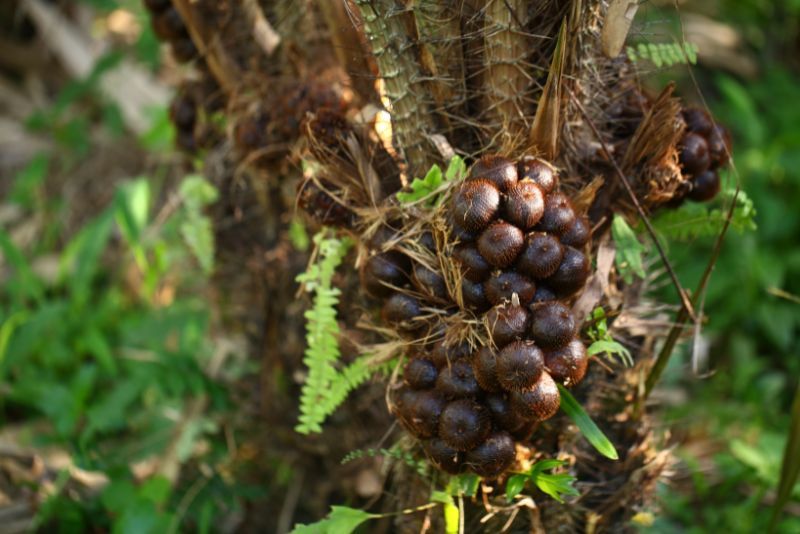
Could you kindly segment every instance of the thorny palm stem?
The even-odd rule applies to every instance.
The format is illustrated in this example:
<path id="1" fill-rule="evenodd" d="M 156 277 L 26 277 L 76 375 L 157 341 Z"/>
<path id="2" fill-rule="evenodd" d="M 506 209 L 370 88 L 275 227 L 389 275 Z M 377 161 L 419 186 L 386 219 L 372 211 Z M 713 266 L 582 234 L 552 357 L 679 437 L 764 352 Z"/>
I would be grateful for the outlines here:
<path id="1" fill-rule="evenodd" d="M 376 60 L 380 74 L 385 84 L 385 91 L 391 105 L 391 113 L 395 148 L 404 155 L 410 176 L 423 175 L 431 163 L 429 153 L 424 146 L 429 142 L 427 136 L 435 131 L 435 127 L 432 115 L 423 99 L 426 89 L 415 55 L 415 46 L 409 37 L 406 26 L 408 12 L 396 10 L 393 2 L 385 0 L 355 0 L 364 24 L 364 31 L 372 47 L 372 53 Z"/>
<path id="2" fill-rule="evenodd" d="M 487 110 L 496 123 L 495 127 L 502 131 L 501 146 L 505 146 L 519 138 L 525 127 L 526 105 L 524 99 L 526 88 L 530 83 L 529 75 L 525 70 L 526 45 L 525 30 L 526 2 L 522 0 L 492 0 L 486 7 L 484 24 L 485 46 L 484 52 Z"/>
<path id="3" fill-rule="evenodd" d="M 418 40 L 420 48 L 420 61 L 423 68 L 432 77 L 431 87 L 437 107 L 437 113 L 448 131 L 453 130 L 452 117 L 463 116 L 467 97 L 464 58 L 462 47 L 461 22 L 459 2 L 454 0 L 418 0 L 408 4 L 412 5 L 418 30 Z"/>

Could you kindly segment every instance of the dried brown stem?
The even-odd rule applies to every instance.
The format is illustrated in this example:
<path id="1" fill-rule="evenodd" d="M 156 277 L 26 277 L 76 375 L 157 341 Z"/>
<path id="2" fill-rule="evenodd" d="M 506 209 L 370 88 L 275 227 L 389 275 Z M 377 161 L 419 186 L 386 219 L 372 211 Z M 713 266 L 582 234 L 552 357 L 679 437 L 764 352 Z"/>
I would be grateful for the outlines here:
<path id="1" fill-rule="evenodd" d="M 565 18 L 560 30 L 547 81 L 539 101 L 533 125 L 530 132 L 530 142 L 544 157 L 550 160 L 554 160 L 558 152 L 560 128 L 560 120 L 562 96 L 562 83 L 564 71 L 566 64 L 566 54 L 567 48 L 566 44 L 568 25 Z"/>
<path id="2" fill-rule="evenodd" d="M 682 308 L 676 318 L 675 324 L 670 331 L 653 367 L 650 371 L 645 382 L 645 389 L 639 401 L 640 408 L 650 395 L 665 369 L 686 322 L 690 318 L 686 308 Z M 722 245 L 733 217 L 741 187 L 737 186 L 723 227 L 716 240 L 712 254 L 701 278 L 693 298 L 696 302 L 705 291 L 712 272 L 721 251 Z"/>
<path id="3" fill-rule="evenodd" d="M 173 0 L 174 5 L 184 22 L 195 45 L 208 66 L 211 72 L 226 93 L 232 93 L 241 79 L 241 71 L 227 52 L 219 37 L 206 25 L 195 10 L 193 3 L 188 0 Z"/>
<path id="4" fill-rule="evenodd" d="M 330 35 L 338 61 L 345 69 L 350 78 L 354 91 L 366 102 L 378 102 L 378 95 L 375 89 L 373 64 L 362 45 L 362 40 L 357 27 L 351 19 L 346 7 L 345 1 L 318 0 L 317 4 L 328 28 Z"/>

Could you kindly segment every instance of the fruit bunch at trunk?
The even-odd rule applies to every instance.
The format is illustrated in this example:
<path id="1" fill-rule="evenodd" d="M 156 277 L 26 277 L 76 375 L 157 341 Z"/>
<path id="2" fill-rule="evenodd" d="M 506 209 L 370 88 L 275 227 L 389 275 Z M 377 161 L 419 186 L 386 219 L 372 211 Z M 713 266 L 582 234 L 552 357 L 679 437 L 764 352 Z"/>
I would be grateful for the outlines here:
<path id="1" fill-rule="evenodd" d="M 696 107 L 685 107 L 680 110 L 680 120 L 684 127 L 683 132 L 677 142 L 678 160 L 682 182 L 669 203 L 669 207 L 676 207 L 688 199 L 697 202 L 706 202 L 712 200 L 720 191 L 720 181 L 719 170 L 729 163 L 732 146 L 732 140 L 728 129 L 715 122 L 706 110 Z M 653 107 L 654 102 L 637 87 L 626 90 L 609 108 L 609 129 L 613 134 L 613 143 L 617 152 L 623 152 L 647 114 Z"/>
<path id="2" fill-rule="evenodd" d="M 186 63 L 197 57 L 198 53 L 181 16 L 170 0 L 145 0 L 144 3 L 151 15 L 151 24 L 154 32 L 159 39 L 170 44 L 174 58 L 181 63 Z"/>
<path id="3" fill-rule="evenodd" d="M 444 270 L 417 260 L 392 247 L 392 229 L 377 233 L 369 243 L 373 251 L 361 269 L 362 285 L 370 295 L 383 301 L 382 321 L 414 341 L 404 373 L 404 384 L 394 395 L 395 412 L 402 425 L 421 442 L 428 456 L 440 469 L 455 473 L 468 470 L 491 479 L 511 468 L 516 458 L 516 442 L 528 438 L 538 422 L 551 418 L 559 408 L 560 398 L 557 382 L 569 387 L 581 381 L 587 371 L 587 350 L 578 337 L 579 321 L 570 311 L 569 303 L 583 287 L 592 269 L 584 250 L 592 234 L 588 220 L 576 213 L 568 196 L 559 191 L 557 173 L 548 162 L 529 156 L 515 162 L 501 156 L 485 156 L 473 165 L 469 178 L 453 187 L 443 215 L 450 235 L 435 240 L 433 232 L 421 232 L 416 241 L 442 262 L 453 262 L 458 274 L 448 283 Z M 476 324 L 477 338 L 457 341 L 441 333 L 447 328 L 442 317 L 459 313 L 464 320 Z"/>
<path id="4" fill-rule="evenodd" d="M 684 176 L 688 178 L 688 186 L 679 191 L 679 199 L 687 198 L 694 201 L 704 202 L 713 199 L 720 190 L 720 179 L 718 171 L 729 162 L 731 149 L 731 136 L 727 129 L 723 126 L 714 122 L 710 116 L 705 110 L 698 108 L 688 108 L 683 110 L 682 117 L 686 125 L 686 130 L 679 144 L 681 168 Z"/>

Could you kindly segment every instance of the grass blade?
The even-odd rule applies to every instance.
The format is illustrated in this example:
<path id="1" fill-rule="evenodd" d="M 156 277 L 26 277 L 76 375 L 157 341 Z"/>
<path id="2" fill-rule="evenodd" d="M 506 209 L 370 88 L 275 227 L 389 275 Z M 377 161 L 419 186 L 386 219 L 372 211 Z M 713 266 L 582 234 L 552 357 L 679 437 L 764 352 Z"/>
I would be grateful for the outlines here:
<path id="1" fill-rule="evenodd" d="M 798 385 L 792 407 L 792 417 L 781 469 L 781 475 L 778 487 L 776 500 L 770 524 L 769 532 L 774 532 L 784 508 L 791 496 L 793 488 L 797 481 L 800 474 L 800 383 Z"/>
<path id="2" fill-rule="evenodd" d="M 589 416 L 582 407 L 567 389 L 563 386 L 559 384 L 558 386 L 561 397 L 561 407 L 575 423 L 583 435 L 595 448 L 599 452 L 604 456 L 616 461 L 619 457 L 615 447 Z"/>

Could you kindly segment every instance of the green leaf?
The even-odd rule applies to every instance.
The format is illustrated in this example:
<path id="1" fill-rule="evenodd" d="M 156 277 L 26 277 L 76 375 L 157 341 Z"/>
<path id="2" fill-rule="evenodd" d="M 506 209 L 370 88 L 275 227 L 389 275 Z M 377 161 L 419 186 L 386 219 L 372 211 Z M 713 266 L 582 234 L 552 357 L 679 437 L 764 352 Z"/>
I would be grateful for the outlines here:
<path id="1" fill-rule="evenodd" d="M 635 63 L 641 60 L 646 60 L 651 62 L 658 68 L 664 66 L 666 67 L 679 64 L 695 64 L 697 61 L 698 45 L 688 42 L 675 43 L 639 43 L 636 48 L 629 46 L 626 49 L 626 53 L 630 61 Z"/>
<path id="2" fill-rule="evenodd" d="M 210 221 L 207 217 L 201 216 L 190 216 L 181 224 L 180 228 L 181 234 L 186 244 L 198 261 L 202 269 L 205 274 L 209 274 L 213 271 L 214 257 L 214 239 L 212 226 Z"/>
<path id="3" fill-rule="evenodd" d="M 728 204 L 734 200 L 735 190 L 725 190 L 718 196 L 723 207 L 711 208 L 704 204 L 692 203 L 686 203 L 676 210 L 665 210 L 653 220 L 653 225 L 661 236 L 677 241 L 685 242 L 700 237 L 710 237 L 718 235 L 722 229 L 728 216 Z M 735 230 L 740 233 L 752 231 L 756 229 L 755 217 L 757 213 L 752 200 L 744 191 L 740 191 L 736 199 L 730 225 Z"/>
<path id="4" fill-rule="evenodd" d="M 617 252 L 615 260 L 619 271 L 626 283 L 631 283 L 633 279 L 632 274 L 644 279 L 645 273 L 642 261 L 642 254 L 646 249 L 638 240 L 635 233 L 621 215 L 615 215 L 612 224 L 612 236 L 615 242 L 617 248 Z"/>
<path id="5" fill-rule="evenodd" d="M 452 503 L 452 495 L 446 491 L 437 490 L 433 490 L 431 494 L 430 501 L 438 503 L 447 504 Z"/>
<path id="6" fill-rule="evenodd" d="M 528 481 L 532 481 L 539 489 L 559 502 L 563 503 L 563 495 L 569 495 L 576 496 L 580 494 L 573 485 L 577 478 L 567 473 L 552 474 L 545 472 L 566 465 L 565 461 L 553 459 L 545 459 L 534 464 L 528 472 L 514 475 L 509 478 L 506 487 L 506 498 L 510 502 L 521 492 Z"/>
<path id="7" fill-rule="evenodd" d="M 50 164 L 50 155 L 41 153 L 35 156 L 23 169 L 16 174 L 9 196 L 11 201 L 25 208 L 32 209 L 35 203 L 37 190 L 42 183 L 48 172 Z"/>
<path id="8" fill-rule="evenodd" d="M 305 226 L 301 220 L 295 217 L 291 222 L 288 231 L 289 239 L 296 250 L 302 251 L 306 251 L 310 245 L 310 240 Z"/>
<path id="9" fill-rule="evenodd" d="M 460 511 L 451 498 L 449 502 L 443 504 L 443 513 L 445 524 L 445 534 L 458 534 L 460 526 Z"/>
<path id="10" fill-rule="evenodd" d="M 614 445 L 610 441 L 583 409 L 581 406 L 568 390 L 562 385 L 558 384 L 559 391 L 561 395 L 561 407 L 573 421 L 587 440 L 604 456 L 616 461 L 619 457 Z"/>
<path id="11" fill-rule="evenodd" d="M 458 156 L 454 156 L 449 162 L 447 170 L 445 172 L 445 181 L 460 180 L 467 176 L 467 167 L 463 159 Z"/>
<path id="12" fill-rule="evenodd" d="M 452 480 L 458 477 L 452 477 L 447 491 L 434 490 L 431 495 L 430 502 L 440 503 L 443 504 L 443 515 L 445 523 L 445 532 L 448 534 L 457 534 L 459 531 L 460 515 L 459 509 L 455 504 L 451 490 Z"/>
<path id="13" fill-rule="evenodd" d="M 296 525 L 290 534 L 349 534 L 355 531 L 356 528 L 366 521 L 372 519 L 382 517 L 377 514 L 372 514 L 365 511 L 344 506 L 332 506 L 330 514 L 324 520 L 308 525 Z"/>
<path id="14" fill-rule="evenodd" d="M 797 387 L 792 407 L 791 421 L 782 463 L 780 479 L 778 486 L 776 499 L 770 523 L 769 532 L 774 531 L 784 509 L 791 497 L 794 487 L 800 476 L 800 383 Z"/>
<path id="15" fill-rule="evenodd" d="M 411 191 L 406 193 L 402 191 L 397 193 L 397 199 L 404 203 L 412 203 L 427 197 L 431 195 L 440 187 L 443 182 L 443 175 L 440 167 L 434 164 L 423 179 L 415 178 L 410 185 Z"/>
<path id="16" fill-rule="evenodd" d="M 634 363 L 632 356 L 629 350 L 618 342 L 612 339 L 610 340 L 601 340 L 595 341 L 588 347 L 587 351 L 588 355 L 592 356 L 601 353 L 614 354 L 618 355 L 624 364 L 629 367 L 632 367 Z"/>
<path id="17" fill-rule="evenodd" d="M 27 310 L 20 310 L 8 316 L 0 325 L 0 369 L 2 371 L 6 353 L 11 337 L 16 329 L 28 320 L 29 314 Z M 0 378 L 4 374 L 0 371 Z"/>
<path id="18" fill-rule="evenodd" d="M 68 284 L 72 295 L 76 298 L 76 303 L 80 304 L 89 297 L 91 284 L 100 265 L 101 256 L 111 235 L 114 211 L 109 208 L 83 228 L 72 240 L 67 246 L 60 259 L 61 263 L 62 276 Z"/>
<path id="19" fill-rule="evenodd" d="M 147 223 L 150 201 L 150 190 L 148 181 L 144 178 L 139 178 L 133 181 L 128 182 L 119 187 L 116 198 L 117 208 L 115 215 L 122 235 L 131 246 L 139 243 L 140 237 Z"/>
<path id="20" fill-rule="evenodd" d="M 168 110 L 164 107 L 160 107 L 155 109 L 147 110 L 150 120 L 150 126 L 148 130 L 140 136 L 139 141 L 148 152 L 161 153 L 170 152 L 174 150 L 175 128 L 169 116 Z M 149 24 L 145 24 L 145 28 L 149 30 Z"/>
<path id="21" fill-rule="evenodd" d="M 172 485 L 169 479 L 161 475 L 156 475 L 144 482 L 137 492 L 142 499 L 147 500 L 156 505 L 163 505 L 167 500 L 171 492 Z"/>
<path id="22" fill-rule="evenodd" d="M 457 496 L 461 495 L 469 497 L 475 496 L 480 483 L 480 477 L 477 475 L 470 472 L 450 477 L 448 484 L 447 490 L 450 495 Z"/>
<path id="23" fill-rule="evenodd" d="M 2 253 L 2 260 L 10 266 L 14 271 L 14 278 L 11 278 L 5 285 L 5 289 L 18 301 L 22 301 L 27 298 L 31 298 L 38 301 L 42 298 L 44 287 L 36 275 L 31 268 L 28 260 L 14 243 L 9 235 L 0 227 L 0 253 Z"/>
<path id="24" fill-rule="evenodd" d="M 182 199 L 189 209 L 198 210 L 216 201 L 219 195 L 217 189 L 208 181 L 203 177 L 199 175 L 188 175 L 182 182 L 179 187 L 179 192 Z"/>
<path id="25" fill-rule="evenodd" d="M 577 479 L 573 476 L 567 473 L 552 474 L 544 472 L 566 464 L 566 462 L 558 460 L 544 460 L 536 464 L 531 468 L 530 473 L 531 478 L 539 489 L 562 504 L 564 501 L 562 496 L 566 495 L 577 496 L 581 493 L 572 485 Z"/>
<path id="26" fill-rule="evenodd" d="M 521 493 L 529 479 L 529 474 L 515 474 L 515 475 L 510 476 L 506 484 L 506 498 L 508 502 L 511 502 L 515 497 Z"/>
<path id="27" fill-rule="evenodd" d="M 467 174 L 467 169 L 463 159 L 456 155 L 449 161 L 447 169 L 443 175 L 441 168 L 434 164 L 423 179 L 415 178 L 412 182 L 410 186 L 411 191 L 402 191 L 397 193 L 397 197 L 400 202 L 407 203 L 411 203 L 426 199 L 425 205 L 430 207 L 436 205 L 442 201 L 441 196 L 435 194 L 442 184 L 448 181 L 463 179 Z"/>

